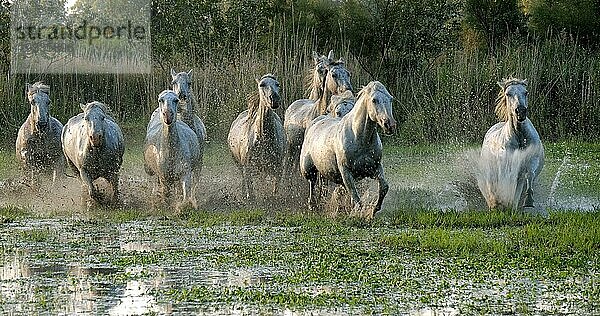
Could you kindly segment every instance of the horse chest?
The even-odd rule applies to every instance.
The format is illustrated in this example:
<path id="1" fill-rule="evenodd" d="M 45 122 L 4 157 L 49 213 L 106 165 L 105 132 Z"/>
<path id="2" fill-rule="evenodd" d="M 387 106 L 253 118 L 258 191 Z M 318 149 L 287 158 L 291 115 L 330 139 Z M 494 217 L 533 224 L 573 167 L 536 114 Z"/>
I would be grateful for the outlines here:
<path id="1" fill-rule="evenodd" d="M 374 176 L 378 169 L 381 159 L 381 153 L 374 150 L 369 150 L 355 156 L 350 156 L 346 158 L 346 165 L 352 172 L 355 177 L 360 178 L 370 177 Z"/>
<path id="2" fill-rule="evenodd" d="M 40 166 L 44 165 L 48 165 L 54 162 L 59 157 L 60 151 L 60 144 L 56 141 L 48 137 L 44 134 L 40 133 L 34 133 L 26 140 L 25 156 L 29 163 Z"/>

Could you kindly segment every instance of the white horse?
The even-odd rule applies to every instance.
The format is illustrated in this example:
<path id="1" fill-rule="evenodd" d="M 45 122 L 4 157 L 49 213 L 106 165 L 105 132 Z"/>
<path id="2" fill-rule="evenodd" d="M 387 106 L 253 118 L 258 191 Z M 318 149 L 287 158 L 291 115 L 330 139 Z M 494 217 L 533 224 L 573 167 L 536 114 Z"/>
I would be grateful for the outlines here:
<path id="1" fill-rule="evenodd" d="M 327 112 L 334 117 L 342 117 L 351 111 L 355 104 L 356 100 L 352 91 L 348 90 L 338 95 L 332 95 L 330 103 L 328 106 Z"/>
<path id="2" fill-rule="evenodd" d="M 247 199 L 254 199 L 253 180 L 259 173 L 271 175 L 273 179 L 273 194 L 275 193 L 281 176 L 285 145 L 285 137 L 281 119 L 273 109 L 279 108 L 281 101 L 279 83 L 273 75 L 268 74 L 257 80 L 258 90 L 258 95 L 249 100 L 248 109 L 239 114 L 232 124 L 228 136 L 228 143 L 233 157 L 241 171 L 245 187 Z"/>
<path id="3" fill-rule="evenodd" d="M 372 216 L 381 209 L 382 204 L 389 187 L 384 177 L 384 170 L 381 163 L 382 153 L 382 144 L 377 129 L 378 124 L 386 134 L 391 134 L 395 131 L 396 123 L 392 111 L 392 97 L 383 84 L 375 80 L 366 86 L 358 93 L 355 107 L 347 114 L 341 118 L 322 115 L 314 120 L 307 130 L 302 147 L 300 158 L 300 169 L 302 174 L 310 183 L 309 207 L 314 208 L 317 202 L 317 197 L 315 193 L 316 185 L 319 176 L 338 184 L 343 184 L 351 196 L 351 201 L 355 210 L 359 211 L 362 207 L 360 198 L 357 192 L 355 181 L 368 177 L 378 179 L 379 193 L 377 203 L 373 211 Z"/>
<path id="4" fill-rule="evenodd" d="M 480 156 L 479 171 L 477 176 L 478 186 L 485 198 L 489 208 L 513 208 L 534 207 L 533 186 L 544 165 L 544 149 L 538 133 L 527 116 L 528 106 L 527 99 L 526 80 L 512 79 L 505 79 L 498 83 L 501 88 L 497 100 L 495 112 L 501 121 L 490 128 L 484 138 Z"/>
<path id="5" fill-rule="evenodd" d="M 151 176 L 157 175 L 162 203 L 168 206 L 171 202 L 173 188 L 179 189 L 175 184 L 179 184 L 183 195 L 182 202 L 178 207 L 189 206 L 196 208 L 195 189 L 198 183 L 197 179 L 202 167 L 202 148 L 199 144 L 197 134 L 185 123 L 177 118 L 177 108 L 179 100 L 176 93 L 171 90 L 164 90 L 159 94 L 158 99 L 159 107 L 152 113 L 147 129 L 144 150 L 144 170 Z"/>
<path id="6" fill-rule="evenodd" d="M 284 174 L 290 176 L 298 171 L 297 165 L 299 160 L 300 152 L 306 130 L 311 121 L 320 115 L 326 114 L 332 96 L 343 93 L 346 91 L 352 91 L 352 86 L 350 82 L 350 74 L 345 67 L 342 58 L 336 62 L 331 62 L 327 67 L 328 69 L 326 78 L 323 84 L 323 94 L 318 100 L 310 102 L 299 102 L 303 100 L 298 100 L 294 102 L 286 109 L 284 119 L 284 127 L 287 143 L 286 157 L 285 161 Z"/>
<path id="7" fill-rule="evenodd" d="M 205 125 L 195 112 L 196 100 L 191 90 L 192 70 L 177 73 L 171 68 L 172 86 L 172 90 L 178 95 L 179 101 L 177 118 L 187 124 L 197 135 L 200 147 L 203 147 L 207 137 Z"/>
<path id="8" fill-rule="evenodd" d="M 119 202 L 119 171 L 123 161 L 124 147 L 124 139 L 121 129 L 108 113 L 108 109 L 104 104 L 95 101 L 84 105 L 80 105 L 83 112 L 71 118 L 65 125 L 62 132 L 62 139 L 63 151 L 67 161 L 74 172 L 78 175 L 90 198 L 87 204 L 89 208 L 95 202 L 101 202 L 102 195 L 93 182 L 99 178 L 105 178 L 113 188 L 113 203 Z"/>
<path id="9" fill-rule="evenodd" d="M 50 87 L 41 82 L 37 82 L 32 85 L 27 84 L 27 89 L 26 93 L 30 106 L 30 113 L 25 121 L 19 129 L 16 141 L 16 156 L 24 170 L 29 172 L 31 184 L 35 184 L 35 173 L 52 169 L 53 178 L 53 184 L 58 174 L 62 174 L 64 171 L 65 160 L 62 151 L 61 134 L 63 126 L 56 118 L 50 116 L 49 111 L 50 102 L 49 93 Z"/>

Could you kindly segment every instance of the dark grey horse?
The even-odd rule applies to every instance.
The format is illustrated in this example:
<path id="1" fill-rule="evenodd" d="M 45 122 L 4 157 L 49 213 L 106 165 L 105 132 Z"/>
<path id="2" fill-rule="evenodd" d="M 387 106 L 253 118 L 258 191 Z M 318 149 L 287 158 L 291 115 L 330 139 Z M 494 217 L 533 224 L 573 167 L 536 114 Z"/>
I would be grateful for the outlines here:
<path id="1" fill-rule="evenodd" d="M 281 119 L 273 109 L 279 108 L 281 100 L 279 83 L 273 75 L 268 74 L 257 80 L 258 92 L 256 97 L 251 98 L 248 109 L 239 114 L 232 124 L 228 136 L 229 147 L 233 157 L 241 171 L 244 182 L 246 196 L 250 199 L 254 199 L 253 181 L 262 175 L 271 175 L 273 188 L 272 192 L 275 193 L 281 176 L 285 147 L 285 137 Z"/>

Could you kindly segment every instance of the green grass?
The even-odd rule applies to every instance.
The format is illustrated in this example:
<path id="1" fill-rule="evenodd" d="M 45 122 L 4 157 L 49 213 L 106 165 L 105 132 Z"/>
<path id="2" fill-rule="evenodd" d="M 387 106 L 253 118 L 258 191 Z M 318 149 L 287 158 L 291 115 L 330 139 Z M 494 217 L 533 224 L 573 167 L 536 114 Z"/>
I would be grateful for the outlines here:
<path id="1" fill-rule="evenodd" d="M 528 299 L 539 282 L 557 292 L 580 293 L 574 304 L 584 311 L 593 310 L 600 293 L 593 287 L 599 280 L 596 274 L 600 260 L 600 218 L 597 212 L 551 212 L 547 218 L 506 211 L 463 211 L 399 210 L 383 213 L 371 221 L 346 215 L 328 217 L 320 214 L 283 210 L 240 209 L 228 211 L 190 211 L 177 216 L 166 216 L 148 211 L 122 211 L 109 216 L 105 213 L 83 218 L 48 219 L 38 223 L 33 229 L 1 229 L 0 235 L 3 245 L 2 258 L 24 247 L 31 250 L 30 262 L 55 262 L 69 266 L 109 267 L 107 274 L 90 276 L 95 284 L 126 284 L 129 280 L 159 282 L 181 267 L 188 267 L 177 273 L 189 273 L 185 283 L 169 282 L 152 289 L 150 295 L 178 306 L 202 306 L 202 311 L 234 305 L 255 311 L 283 309 L 367 314 L 396 313 L 424 306 L 445 306 L 449 297 L 462 297 L 451 305 L 466 313 L 500 313 L 508 306 L 519 306 L 520 311 L 540 312 Z M 52 290 L 42 286 L 38 288 L 43 299 L 34 300 L 46 310 L 54 310 L 57 299 Z M 25 209 L 14 220 L 20 228 L 32 220 Z M 146 244 L 150 247 L 133 251 L 121 247 L 129 242 Z M 486 298 L 470 292 L 479 288 L 497 293 Z M 213 281 L 200 281 L 205 273 L 224 277 Z M 17 214 L 19 209 L 0 207 L 0 214 Z M 563 289 L 574 277 L 579 283 Z M 502 286 L 493 282 L 497 278 L 508 284 Z M 519 283 L 522 279 L 531 280 L 531 285 Z M 497 305 L 491 304 L 490 299 L 500 301 Z"/>

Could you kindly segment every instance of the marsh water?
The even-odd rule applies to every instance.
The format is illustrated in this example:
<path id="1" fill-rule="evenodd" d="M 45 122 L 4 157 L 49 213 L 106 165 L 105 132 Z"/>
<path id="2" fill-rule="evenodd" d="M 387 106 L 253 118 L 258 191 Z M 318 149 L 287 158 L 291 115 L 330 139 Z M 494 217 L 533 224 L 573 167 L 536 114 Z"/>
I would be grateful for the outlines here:
<path id="1" fill-rule="evenodd" d="M 65 179 L 59 186 L 33 189 L 21 184 L 17 175 L 4 170 L 0 191 L 0 204 L 25 208 L 36 215 L 2 221 L 0 228 L 0 313 L 12 315 L 31 314 L 101 314 L 120 315 L 169 314 L 244 315 L 249 314 L 306 315 L 391 313 L 416 315 L 499 314 L 588 314 L 598 310 L 598 273 L 592 265 L 549 272 L 535 262 L 498 263 L 492 258 L 449 257 L 435 252 L 406 251 L 383 246 L 382 237 L 407 233 L 408 228 L 380 227 L 367 228 L 290 225 L 249 225 L 193 223 L 175 216 L 145 216 L 114 220 L 109 209 L 91 214 L 80 208 L 80 189 L 75 179 Z M 391 185 L 383 213 L 395 212 L 406 208 L 463 209 L 482 206 L 482 198 L 471 197 L 465 186 L 469 148 L 419 148 L 408 151 L 393 147 L 386 153 L 385 169 Z M 548 207 L 565 211 L 596 211 L 600 204 L 599 184 L 600 166 L 594 147 L 583 151 L 560 143 L 548 149 L 546 166 L 539 184 L 539 201 Z M 204 171 L 206 191 L 199 195 L 200 205 L 208 212 L 222 212 L 237 208 L 279 210 L 302 207 L 302 198 L 280 203 L 267 199 L 263 204 L 247 205 L 236 188 L 240 184 L 234 168 L 223 167 L 223 148 L 217 146 L 209 156 Z M 126 157 L 122 178 L 125 208 L 146 210 L 151 208 L 152 179 L 146 178 L 138 168 L 136 158 Z M 362 186 L 365 198 L 373 198 L 374 184 L 367 181 Z"/>

